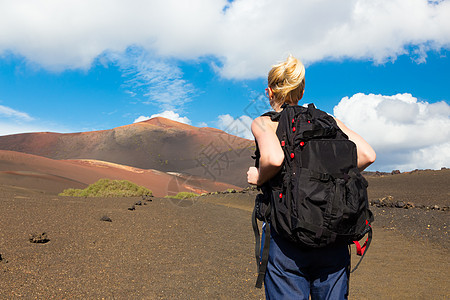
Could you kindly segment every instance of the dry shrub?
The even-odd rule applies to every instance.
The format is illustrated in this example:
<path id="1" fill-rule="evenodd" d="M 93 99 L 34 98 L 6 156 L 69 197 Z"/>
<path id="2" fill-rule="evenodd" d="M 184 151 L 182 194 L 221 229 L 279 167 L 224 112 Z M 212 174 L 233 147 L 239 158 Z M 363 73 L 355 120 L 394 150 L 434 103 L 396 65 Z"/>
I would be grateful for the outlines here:
<path id="1" fill-rule="evenodd" d="M 138 185 L 127 180 L 122 180 L 100 179 L 95 183 L 90 185 L 84 189 L 72 189 L 72 188 L 64 190 L 63 192 L 58 195 L 62 196 L 89 197 L 131 197 L 147 195 L 152 195 L 152 192 L 148 189 L 144 187 Z"/>

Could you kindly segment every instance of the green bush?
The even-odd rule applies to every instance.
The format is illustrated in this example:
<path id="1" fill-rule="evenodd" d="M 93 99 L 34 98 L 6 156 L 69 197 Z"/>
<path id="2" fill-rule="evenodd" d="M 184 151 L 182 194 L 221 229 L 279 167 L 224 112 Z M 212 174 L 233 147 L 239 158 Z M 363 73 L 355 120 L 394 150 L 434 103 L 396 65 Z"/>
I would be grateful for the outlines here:
<path id="1" fill-rule="evenodd" d="M 190 192 L 180 192 L 176 195 L 174 196 L 170 196 L 168 195 L 164 197 L 168 198 L 185 199 L 199 196 L 198 194 Z"/>
<path id="2" fill-rule="evenodd" d="M 146 195 L 152 195 L 151 191 L 145 187 L 139 186 L 129 181 L 125 180 L 120 180 L 100 179 L 95 183 L 90 185 L 84 189 L 76 189 L 70 188 L 65 190 L 58 195 L 63 196 L 88 197 L 130 197 Z"/>

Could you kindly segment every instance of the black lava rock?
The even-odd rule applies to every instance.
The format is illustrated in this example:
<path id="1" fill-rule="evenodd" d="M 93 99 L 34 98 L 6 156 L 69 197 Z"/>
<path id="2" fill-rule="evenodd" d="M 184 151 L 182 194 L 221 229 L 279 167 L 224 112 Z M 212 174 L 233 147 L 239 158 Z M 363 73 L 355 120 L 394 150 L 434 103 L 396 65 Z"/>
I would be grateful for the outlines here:
<path id="1" fill-rule="evenodd" d="M 405 207 L 405 203 L 402 201 L 398 201 L 395 203 L 395 207 L 397 208 L 401 208 Z"/>
<path id="2" fill-rule="evenodd" d="M 142 194 L 142 199 L 143 201 L 147 201 L 151 202 L 152 200 L 153 195 L 147 194 L 143 195 Z"/>
<path id="3" fill-rule="evenodd" d="M 102 216 L 100 220 L 100 221 L 111 222 L 112 222 L 112 219 L 105 215 L 106 216 Z"/>
<path id="4" fill-rule="evenodd" d="M 32 243 L 46 243 L 50 241 L 50 240 L 45 232 L 41 233 L 43 234 L 32 233 L 29 237 L 29 241 Z"/>

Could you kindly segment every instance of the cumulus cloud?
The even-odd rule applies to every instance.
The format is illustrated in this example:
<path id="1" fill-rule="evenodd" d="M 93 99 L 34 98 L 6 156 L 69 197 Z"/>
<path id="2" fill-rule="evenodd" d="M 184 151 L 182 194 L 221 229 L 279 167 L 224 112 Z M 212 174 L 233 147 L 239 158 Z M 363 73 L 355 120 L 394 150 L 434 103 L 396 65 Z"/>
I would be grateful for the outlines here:
<path id="1" fill-rule="evenodd" d="M 398 169 L 404 171 L 419 168 L 425 168 L 437 169 L 450 166 L 450 106 L 445 102 L 429 103 L 425 101 L 421 101 L 409 94 L 400 94 L 389 96 L 369 94 L 369 95 L 359 93 L 350 97 L 344 97 L 334 109 L 334 115 L 341 120 L 350 128 L 358 133 L 370 143 L 377 153 L 377 160 L 372 169 L 387 171 Z"/>
<path id="2" fill-rule="evenodd" d="M 189 124 L 190 126 L 191 122 L 187 117 L 181 117 L 179 114 L 172 111 L 164 111 L 164 112 L 156 114 L 154 114 L 149 117 L 145 116 L 141 116 L 134 120 L 133 124 L 134 123 L 145 121 L 156 117 L 163 117 L 172 120 L 182 123 Z"/>
<path id="3" fill-rule="evenodd" d="M 229 113 L 224 115 L 219 115 L 217 123 L 218 128 L 230 134 L 248 139 L 253 139 L 253 136 L 251 132 L 251 124 L 253 120 L 249 116 L 245 115 L 239 117 L 235 119 Z"/>
<path id="4" fill-rule="evenodd" d="M 145 121 L 151 119 L 150 117 L 141 115 L 142 116 L 140 116 L 133 121 L 133 123 L 136 123 Z"/>
<path id="5" fill-rule="evenodd" d="M 4 28 L 0 37 L 0 54 L 11 51 L 50 69 L 61 70 L 68 68 L 89 68 L 93 60 L 105 51 L 122 52 L 130 46 L 142 47 L 156 56 L 165 58 L 190 59 L 212 56 L 219 60 L 218 69 L 223 76 L 231 78 L 247 78 L 264 76 L 269 66 L 277 60 L 284 59 L 289 52 L 301 58 L 308 64 L 325 59 L 367 59 L 382 63 L 405 53 L 412 55 L 418 62 L 424 62 L 428 50 L 448 49 L 450 44 L 450 1 L 404 0 L 324 0 L 318 1 L 296 0 L 242 0 L 230 2 L 225 0 L 192 0 L 187 2 L 179 0 L 130 2 L 115 0 L 71 1 L 3 0 L 0 4 L 0 28 Z"/>

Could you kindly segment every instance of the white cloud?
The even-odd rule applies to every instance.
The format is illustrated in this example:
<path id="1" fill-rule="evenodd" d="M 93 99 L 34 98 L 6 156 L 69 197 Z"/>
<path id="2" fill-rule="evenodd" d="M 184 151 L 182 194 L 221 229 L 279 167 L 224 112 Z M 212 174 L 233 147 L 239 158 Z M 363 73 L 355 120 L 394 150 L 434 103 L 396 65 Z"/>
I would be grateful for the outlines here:
<path id="1" fill-rule="evenodd" d="M 38 122 L 30 121 L 32 122 L 26 122 L 0 119 L 0 136 L 7 135 L 26 133 L 37 132 L 55 132 L 62 133 L 75 132 L 57 124 L 53 124 Z"/>
<path id="2" fill-rule="evenodd" d="M 141 115 L 142 116 L 140 116 L 136 119 L 132 122 L 135 123 L 136 123 L 144 121 L 151 119 L 150 117 Z"/>
<path id="3" fill-rule="evenodd" d="M 18 111 L 6 106 L 0 105 L 0 116 L 2 115 L 8 118 L 12 118 L 27 121 L 32 121 L 33 119 L 30 115 L 24 112 L 22 112 Z"/>
<path id="4" fill-rule="evenodd" d="M 350 128 L 358 133 L 371 144 L 377 153 L 377 160 L 371 169 L 389 171 L 395 169 L 399 169 L 403 171 L 419 168 L 426 168 L 437 169 L 450 166 L 450 107 L 446 102 L 430 103 L 421 101 L 409 94 L 400 94 L 389 96 L 371 94 L 367 95 L 359 93 L 349 98 L 345 96 L 334 109 L 334 115 Z"/>
<path id="5" fill-rule="evenodd" d="M 0 28 L 6 28 L 0 37 L 0 54 L 11 51 L 50 69 L 61 70 L 68 68 L 89 68 L 93 60 L 106 51 L 121 52 L 131 46 L 139 46 L 161 58 L 193 59 L 212 56 L 220 61 L 219 69 L 223 76 L 234 78 L 247 78 L 266 75 L 268 67 L 278 60 L 284 59 L 289 52 L 310 63 L 326 59 L 368 59 L 381 63 L 408 52 L 418 63 L 424 61 L 428 50 L 448 49 L 450 44 L 450 1 L 404 0 L 322 0 L 318 1 L 298 0 L 241 0 L 230 3 L 225 0 L 202 0 L 180 1 L 176 0 L 131 2 L 115 0 L 69 1 L 48 0 L 44 1 L 26 1 L 5 0 L 0 2 Z"/>
<path id="6" fill-rule="evenodd" d="M 189 124 L 190 126 L 191 122 L 187 117 L 181 117 L 179 114 L 172 111 L 164 111 L 164 112 L 156 114 L 154 114 L 149 117 L 145 116 L 141 116 L 134 120 L 136 121 L 132 122 L 134 123 L 145 121 L 156 117 L 163 117 L 172 120 L 182 123 Z"/>
<path id="7" fill-rule="evenodd" d="M 48 122 L 42 122 L 29 115 L 28 113 L 16 110 L 7 106 L 0 105 L 0 136 L 6 135 L 35 132 L 70 132 L 68 129 L 56 124 Z"/>
<path id="8" fill-rule="evenodd" d="M 254 139 L 251 130 L 251 124 L 253 120 L 250 117 L 246 115 L 241 116 L 235 119 L 229 114 L 219 115 L 217 123 L 218 128 L 230 134 L 248 139 Z"/>
<path id="9" fill-rule="evenodd" d="M 36 126 L 29 124 L 15 124 L 10 122 L 6 122 L 0 121 L 0 136 L 7 135 L 17 134 L 22 133 L 36 132 L 40 132 L 51 131 L 47 128 L 40 126 Z"/>
<path id="10" fill-rule="evenodd" d="M 126 93 L 133 97 L 141 94 L 145 99 L 142 103 L 150 104 L 154 104 L 165 110 L 172 110 L 181 109 L 184 104 L 191 101 L 191 96 L 194 91 L 194 87 L 188 82 L 182 79 L 183 73 L 174 63 L 170 63 L 168 60 L 158 59 L 141 49 L 133 47 L 122 53 L 116 52 L 108 52 L 101 58 L 112 61 L 119 66 L 127 80 L 125 81 Z"/>

